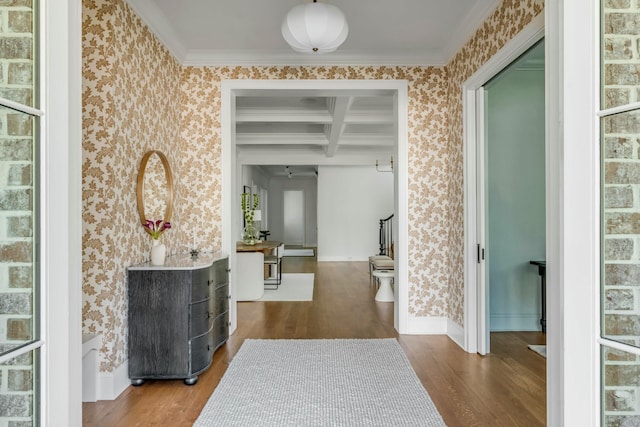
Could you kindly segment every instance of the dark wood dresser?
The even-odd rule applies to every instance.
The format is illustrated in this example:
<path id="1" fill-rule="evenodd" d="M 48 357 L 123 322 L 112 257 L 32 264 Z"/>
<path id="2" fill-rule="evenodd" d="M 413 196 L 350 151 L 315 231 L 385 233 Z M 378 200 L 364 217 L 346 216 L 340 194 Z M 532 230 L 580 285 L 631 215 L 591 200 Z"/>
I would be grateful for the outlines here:
<path id="1" fill-rule="evenodd" d="M 164 266 L 154 266 L 148 263 L 128 267 L 128 333 L 129 359 L 128 363 L 129 377 L 133 385 L 142 385 L 145 379 L 183 379 L 186 384 L 191 385 L 197 382 L 197 375 L 209 368 L 214 351 L 228 339 L 229 317 L 229 276 L 228 256 L 220 254 L 202 254 L 194 260 L 190 255 L 168 256 Z"/>

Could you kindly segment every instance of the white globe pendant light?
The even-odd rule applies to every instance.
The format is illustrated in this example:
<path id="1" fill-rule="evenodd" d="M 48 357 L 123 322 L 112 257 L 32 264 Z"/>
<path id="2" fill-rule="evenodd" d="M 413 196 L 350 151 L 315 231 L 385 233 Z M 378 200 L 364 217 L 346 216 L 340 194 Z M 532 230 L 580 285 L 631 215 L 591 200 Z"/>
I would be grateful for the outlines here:
<path id="1" fill-rule="evenodd" d="M 345 40 L 348 34 L 348 24 L 342 11 L 333 5 L 318 3 L 314 0 L 314 3 L 303 4 L 296 6 L 289 11 L 284 20 L 281 28 L 283 37 L 294 51 L 308 53 L 326 53 L 335 51 Z"/>

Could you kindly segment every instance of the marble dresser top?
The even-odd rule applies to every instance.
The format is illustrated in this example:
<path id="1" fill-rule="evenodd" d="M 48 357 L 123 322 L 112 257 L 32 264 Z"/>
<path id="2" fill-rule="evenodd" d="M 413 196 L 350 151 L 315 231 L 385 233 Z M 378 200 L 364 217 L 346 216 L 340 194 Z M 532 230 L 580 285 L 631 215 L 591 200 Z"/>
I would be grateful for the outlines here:
<path id="1" fill-rule="evenodd" d="M 129 270 L 192 270 L 204 268 L 211 266 L 216 261 L 228 257 L 228 255 L 222 252 L 216 252 L 214 253 L 200 253 L 197 258 L 192 258 L 190 254 L 179 254 L 166 257 L 165 264 L 163 265 L 152 265 L 150 262 L 134 265 L 128 267 Z"/>

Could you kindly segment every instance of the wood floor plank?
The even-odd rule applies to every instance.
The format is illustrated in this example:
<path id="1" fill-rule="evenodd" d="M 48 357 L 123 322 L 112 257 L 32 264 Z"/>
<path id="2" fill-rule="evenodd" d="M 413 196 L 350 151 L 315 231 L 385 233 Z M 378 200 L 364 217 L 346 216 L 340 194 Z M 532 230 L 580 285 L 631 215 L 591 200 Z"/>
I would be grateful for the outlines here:
<path id="1" fill-rule="evenodd" d="M 446 336 L 398 336 L 393 327 L 393 304 L 375 302 L 375 285 L 369 281 L 368 262 L 329 262 L 317 263 L 315 257 L 285 257 L 282 269 L 286 272 L 315 272 L 314 299 L 310 302 L 244 302 L 238 304 L 238 328 L 226 344 L 216 351 L 211 365 L 194 386 L 185 386 L 182 381 L 149 381 L 139 387 L 130 387 L 115 400 L 83 404 L 83 425 L 99 427 L 126 426 L 191 426 L 224 374 L 232 357 L 246 338 L 282 339 L 355 338 L 397 338 L 414 369 L 449 427 L 490 426 L 544 426 L 546 417 L 546 360 L 527 348 L 527 344 L 545 344 L 545 335 L 537 332 L 492 333 L 491 338 L 491 353 L 486 356 L 467 353 Z"/>

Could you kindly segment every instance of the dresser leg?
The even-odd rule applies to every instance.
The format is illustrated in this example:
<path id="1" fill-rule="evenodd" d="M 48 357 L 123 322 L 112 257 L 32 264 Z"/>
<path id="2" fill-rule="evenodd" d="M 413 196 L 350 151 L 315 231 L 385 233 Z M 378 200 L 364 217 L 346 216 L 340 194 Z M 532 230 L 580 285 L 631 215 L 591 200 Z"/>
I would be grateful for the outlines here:
<path id="1" fill-rule="evenodd" d="M 184 383 L 187 385 L 193 385 L 197 383 L 198 379 L 198 378 L 196 375 L 195 377 L 187 378 L 184 379 Z"/>

